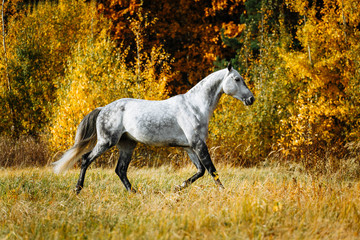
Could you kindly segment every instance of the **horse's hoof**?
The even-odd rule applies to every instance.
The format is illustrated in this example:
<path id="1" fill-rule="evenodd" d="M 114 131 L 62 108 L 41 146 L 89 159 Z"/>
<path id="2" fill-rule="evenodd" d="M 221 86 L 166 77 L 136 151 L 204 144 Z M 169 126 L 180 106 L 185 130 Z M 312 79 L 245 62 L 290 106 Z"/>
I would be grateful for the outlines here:
<path id="1" fill-rule="evenodd" d="M 218 187 L 220 191 L 224 190 L 225 189 L 223 185 L 218 178 L 217 180 L 216 178 L 215 183 Z"/>
<path id="2" fill-rule="evenodd" d="M 76 186 L 75 190 L 73 191 L 75 191 L 77 195 L 81 192 L 82 188 L 83 187 L 77 186 Z"/>
<path id="3" fill-rule="evenodd" d="M 182 187 L 179 185 L 175 185 L 174 188 L 174 192 L 178 192 L 182 190 Z"/>

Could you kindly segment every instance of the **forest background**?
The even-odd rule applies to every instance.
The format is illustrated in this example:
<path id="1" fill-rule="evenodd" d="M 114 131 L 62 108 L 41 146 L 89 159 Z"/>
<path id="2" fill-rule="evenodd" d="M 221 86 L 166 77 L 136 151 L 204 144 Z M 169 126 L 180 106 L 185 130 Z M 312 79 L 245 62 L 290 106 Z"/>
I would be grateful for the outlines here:
<path id="1" fill-rule="evenodd" d="M 120 98 L 128 97 L 160 100 L 185 92 L 213 71 L 224 68 L 230 60 L 245 79 L 257 99 L 252 107 L 244 107 L 241 102 L 224 95 L 210 123 L 208 146 L 214 161 L 234 165 L 248 166 L 269 162 L 297 164 L 302 168 L 319 173 L 341 171 L 345 169 L 354 177 L 359 177 L 360 161 L 359 157 L 360 145 L 360 5 L 358 0 L 182 0 L 109 0 L 87 1 L 60 0 L 55 1 L 14 0 L 3 1 L 1 22 L 2 30 L 2 43 L 0 58 L 0 167 L 44 165 L 55 160 L 72 145 L 77 126 L 83 117 L 93 109 Z M 187 157 L 176 149 L 162 149 L 139 146 L 132 164 L 136 166 L 156 166 L 169 162 L 174 165 L 182 165 Z M 115 161 L 114 152 L 109 152 L 97 165 L 112 165 Z"/>

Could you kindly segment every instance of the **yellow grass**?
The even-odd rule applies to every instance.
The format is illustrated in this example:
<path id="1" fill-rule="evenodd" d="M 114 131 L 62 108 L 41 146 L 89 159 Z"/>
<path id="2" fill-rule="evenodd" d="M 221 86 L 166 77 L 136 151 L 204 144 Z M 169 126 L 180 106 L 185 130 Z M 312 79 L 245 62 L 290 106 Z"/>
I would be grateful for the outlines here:
<path id="1" fill-rule="evenodd" d="M 54 175 L 50 169 L 0 169 L 0 239 L 177 239 L 355 239 L 360 237 L 360 181 L 337 181 L 330 176 L 317 178 L 297 172 L 291 172 L 279 167 L 255 168 L 245 169 L 222 166 L 217 168 L 226 190 L 220 192 L 208 174 L 188 188 L 181 192 L 174 192 L 173 187 L 195 172 L 194 166 L 185 167 L 178 170 L 167 166 L 158 168 L 130 168 L 129 177 L 135 187 L 140 191 L 136 194 L 128 194 L 112 169 L 90 169 L 87 174 L 83 191 L 77 196 L 73 191 L 78 175 L 78 169 L 73 170 L 64 175 Z"/>

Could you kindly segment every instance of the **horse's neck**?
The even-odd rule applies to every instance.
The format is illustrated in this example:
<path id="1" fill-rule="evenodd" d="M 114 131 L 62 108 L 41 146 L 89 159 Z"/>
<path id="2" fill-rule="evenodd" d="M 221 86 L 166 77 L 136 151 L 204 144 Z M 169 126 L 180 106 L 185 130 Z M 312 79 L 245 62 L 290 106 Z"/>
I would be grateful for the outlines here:
<path id="1" fill-rule="evenodd" d="M 201 81 L 186 93 L 187 98 L 190 102 L 190 104 L 197 108 L 203 114 L 208 116 L 209 118 L 216 107 L 223 92 L 222 89 L 222 81 L 224 77 L 227 72 L 226 70 L 221 70 L 211 74 Z"/>

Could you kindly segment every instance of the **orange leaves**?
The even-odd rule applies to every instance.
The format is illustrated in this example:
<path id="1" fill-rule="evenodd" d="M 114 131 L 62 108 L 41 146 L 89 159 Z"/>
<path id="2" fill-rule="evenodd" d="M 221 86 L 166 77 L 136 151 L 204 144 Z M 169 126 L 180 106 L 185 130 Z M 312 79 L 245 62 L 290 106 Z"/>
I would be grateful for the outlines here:
<path id="1" fill-rule="evenodd" d="M 226 0 L 212 0 L 211 3 L 212 6 L 209 8 L 205 8 L 205 16 L 215 16 L 217 11 L 220 11 L 225 9 L 228 5 L 228 1 Z"/>
<path id="2" fill-rule="evenodd" d="M 222 24 L 222 28 L 224 29 L 224 33 L 227 37 L 232 38 L 238 37 L 245 29 L 246 25 L 244 24 L 235 24 L 232 20 L 231 22 Z"/>
<path id="3" fill-rule="evenodd" d="M 243 6 L 245 0 L 234 0 L 230 1 L 226 0 L 212 0 L 211 3 L 211 7 L 206 7 L 205 10 L 205 15 L 206 17 L 213 16 L 213 17 L 216 16 L 218 12 L 225 11 L 223 10 L 227 11 L 229 15 L 237 14 L 238 13 L 239 7 Z"/>
<path id="4" fill-rule="evenodd" d="M 232 21 L 239 21 L 238 15 L 241 10 L 242 1 L 215 0 L 210 3 L 206 1 L 180 0 L 176 1 L 161 0 L 155 3 L 148 1 L 144 1 L 137 5 L 131 1 L 123 4 L 124 1 L 103 1 L 99 7 L 99 11 L 104 13 L 113 23 L 113 37 L 129 47 L 129 58 L 128 63 L 137 58 L 136 45 L 139 41 L 137 33 L 139 30 L 134 31 L 134 26 L 131 22 L 137 21 L 142 23 L 142 38 L 143 52 L 148 54 L 152 51 L 152 47 L 161 45 L 174 61 L 167 63 L 171 66 L 173 73 L 169 79 L 169 92 L 173 94 L 182 92 L 199 81 L 210 72 L 213 63 L 216 57 L 221 57 L 225 54 L 232 54 L 229 50 L 225 51 L 220 38 L 220 30 L 223 22 L 229 22 L 228 17 L 223 16 L 231 16 Z M 151 22 L 151 26 L 145 26 L 145 21 Z M 144 19 L 139 19 L 139 12 L 143 15 Z"/>

